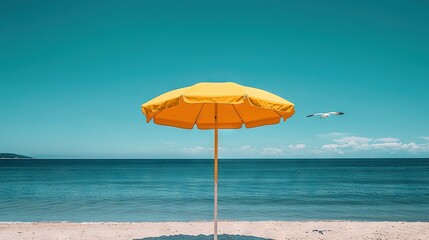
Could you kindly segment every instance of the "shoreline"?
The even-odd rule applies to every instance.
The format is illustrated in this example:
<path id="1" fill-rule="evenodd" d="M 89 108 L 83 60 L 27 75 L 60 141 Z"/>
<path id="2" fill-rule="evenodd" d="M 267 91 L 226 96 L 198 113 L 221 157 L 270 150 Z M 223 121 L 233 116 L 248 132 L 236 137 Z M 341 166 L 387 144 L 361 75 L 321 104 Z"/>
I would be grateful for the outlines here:
<path id="1" fill-rule="evenodd" d="M 223 235 L 225 239 L 254 240 L 277 239 L 429 239 L 429 222 L 374 222 L 321 220 L 323 221 L 220 221 L 218 225 L 219 235 Z M 115 239 L 119 240 L 126 239 L 166 239 L 209 239 L 213 232 L 213 221 L 194 221 L 192 222 L 75 222 L 0 222 L 0 239 Z"/>
<path id="2" fill-rule="evenodd" d="M 158 223 L 213 223 L 213 220 L 196 220 L 192 221 L 0 221 L 0 225 L 5 224 L 24 224 L 45 223 L 62 223 L 85 224 L 135 224 Z M 223 220 L 218 222 L 250 222 L 254 223 L 263 222 L 273 222 L 292 223 L 297 222 L 301 223 L 312 222 L 337 222 L 360 223 L 429 223 L 429 221 L 406 221 L 402 220 L 398 221 L 376 221 L 354 220 L 334 220 L 330 219 L 324 220 L 311 219 L 309 220 L 254 220 L 250 221 L 246 220 Z"/>

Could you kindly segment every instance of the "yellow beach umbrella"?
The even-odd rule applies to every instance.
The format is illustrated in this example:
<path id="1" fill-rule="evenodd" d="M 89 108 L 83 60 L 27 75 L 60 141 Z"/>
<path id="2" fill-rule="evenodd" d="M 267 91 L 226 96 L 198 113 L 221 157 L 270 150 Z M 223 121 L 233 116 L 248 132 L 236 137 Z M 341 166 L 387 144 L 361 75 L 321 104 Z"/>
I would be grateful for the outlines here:
<path id="1" fill-rule="evenodd" d="M 153 122 L 157 124 L 187 129 L 191 129 L 196 125 L 198 129 L 214 129 L 214 239 L 217 240 L 217 200 L 218 166 L 218 129 L 237 129 L 245 125 L 246 129 L 265 125 L 278 124 L 282 118 L 285 121 L 294 114 L 294 104 L 274 94 L 255 88 L 243 86 L 231 82 L 219 83 L 206 83 L 199 83 L 192 86 L 178 89 L 165 93 L 149 101 L 141 106 L 142 112 L 146 117 L 148 124 L 153 118 Z"/>

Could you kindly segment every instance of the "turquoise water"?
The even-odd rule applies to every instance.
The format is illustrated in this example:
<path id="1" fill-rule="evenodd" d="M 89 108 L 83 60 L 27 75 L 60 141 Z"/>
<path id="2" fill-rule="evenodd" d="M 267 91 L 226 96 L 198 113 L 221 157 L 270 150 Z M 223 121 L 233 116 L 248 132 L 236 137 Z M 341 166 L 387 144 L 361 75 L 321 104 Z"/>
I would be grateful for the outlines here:
<path id="1" fill-rule="evenodd" d="M 213 160 L 56 160 L 51 160 L 0 160 L 0 221 L 174 221 L 211 220 L 213 213 Z M 376 221 L 429 221 L 429 159 L 257 159 L 227 160 L 221 159 L 219 165 L 219 219 L 226 220 L 351 220 Z"/>

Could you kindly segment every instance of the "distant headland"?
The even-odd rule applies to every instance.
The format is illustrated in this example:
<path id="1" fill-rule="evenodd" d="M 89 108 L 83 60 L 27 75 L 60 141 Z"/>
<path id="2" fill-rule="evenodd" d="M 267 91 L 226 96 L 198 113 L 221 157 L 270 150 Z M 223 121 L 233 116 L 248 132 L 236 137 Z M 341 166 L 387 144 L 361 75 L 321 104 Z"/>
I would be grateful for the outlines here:
<path id="1" fill-rule="evenodd" d="M 0 153 L 0 159 L 32 159 L 32 158 L 27 156 L 21 155 L 10 153 Z"/>

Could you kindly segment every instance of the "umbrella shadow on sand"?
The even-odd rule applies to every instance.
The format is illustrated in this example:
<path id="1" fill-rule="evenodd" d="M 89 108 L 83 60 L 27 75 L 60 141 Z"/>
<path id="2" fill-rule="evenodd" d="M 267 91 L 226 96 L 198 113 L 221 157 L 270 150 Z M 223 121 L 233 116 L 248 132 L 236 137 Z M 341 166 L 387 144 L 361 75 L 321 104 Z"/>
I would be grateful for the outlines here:
<path id="1" fill-rule="evenodd" d="M 164 236 L 156 237 L 150 237 L 138 239 L 133 239 L 136 240 L 213 240 L 213 235 L 199 235 L 195 236 L 189 235 L 184 235 L 179 235 Z M 221 234 L 223 235 L 218 235 L 218 239 L 221 240 L 271 240 L 273 239 L 259 237 L 249 236 L 239 235 Z"/>

